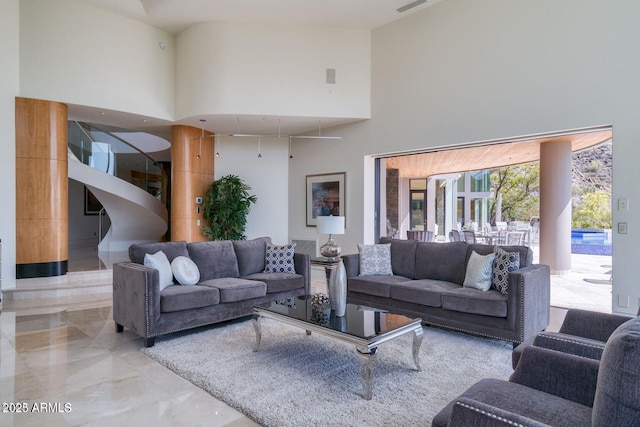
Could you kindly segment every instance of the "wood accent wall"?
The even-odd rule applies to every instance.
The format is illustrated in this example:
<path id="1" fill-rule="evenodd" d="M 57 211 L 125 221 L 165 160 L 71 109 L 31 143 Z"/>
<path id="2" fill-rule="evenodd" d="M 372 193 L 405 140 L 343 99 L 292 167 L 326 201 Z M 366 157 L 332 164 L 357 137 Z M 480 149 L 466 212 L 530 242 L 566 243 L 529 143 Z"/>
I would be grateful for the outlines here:
<path id="1" fill-rule="evenodd" d="M 15 103 L 16 157 L 16 264 L 68 263 L 68 207 L 67 106 L 61 103 L 17 97 Z"/>
<path id="2" fill-rule="evenodd" d="M 172 144 L 171 153 L 172 159 L 171 178 L 171 241 L 184 240 L 188 242 L 207 241 L 208 239 L 202 232 L 204 226 L 203 207 L 195 204 L 196 197 L 205 198 L 207 190 L 214 180 L 214 142 L 213 133 L 205 131 L 205 137 L 202 142 L 200 154 L 198 159 L 199 145 L 199 139 L 201 135 L 201 129 L 182 125 L 173 125 L 172 130 Z M 196 212 L 199 206 L 200 212 Z"/>

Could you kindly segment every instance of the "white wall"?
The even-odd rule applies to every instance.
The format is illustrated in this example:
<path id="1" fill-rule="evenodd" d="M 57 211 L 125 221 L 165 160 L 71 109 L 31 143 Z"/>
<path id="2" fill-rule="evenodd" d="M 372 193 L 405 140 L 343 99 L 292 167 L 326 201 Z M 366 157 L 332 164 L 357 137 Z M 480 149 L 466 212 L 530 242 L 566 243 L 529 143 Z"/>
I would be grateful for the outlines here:
<path id="1" fill-rule="evenodd" d="M 285 244 L 289 242 L 288 225 L 287 193 L 289 160 L 288 155 L 288 140 L 284 138 L 264 138 L 261 142 L 261 148 L 262 158 L 258 158 L 258 139 L 254 138 L 220 137 L 220 157 L 215 157 L 215 179 L 231 174 L 236 175 L 251 187 L 250 194 L 257 196 L 257 203 L 253 205 L 247 219 L 246 235 L 248 239 L 265 236 L 271 237 L 274 244 Z"/>
<path id="2" fill-rule="evenodd" d="M 205 114 L 247 114 L 289 116 L 322 116 L 353 118 L 368 118 L 370 114 L 370 31 L 366 30 L 308 27 L 264 24 L 204 23 L 185 29 L 177 38 L 178 53 L 176 64 L 177 119 Z M 336 84 L 326 84 L 326 68 L 336 69 Z"/>
<path id="3" fill-rule="evenodd" d="M 1 289 L 10 289 L 15 288 L 15 247 L 16 227 L 15 202 L 16 198 L 15 189 L 16 185 L 15 176 L 15 97 L 19 95 L 19 0 L 2 0 L 0 4 L 0 65 L 0 148 L 1 153 L 0 160 L 0 200 L 2 200 L 2 209 L 0 209 L 0 236 L 2 247 L 2 268 L 0 272 Z"/>
<path id="4" fill-rule="evenodd" d="M 297 219 L 305 212 L 293 198 L 305 195 L 299 183 L 307 173 L 346 171 L 349 177 L 347 211 L 349 231 L 342 242 L 353 250 L 356 243 L 372 239 L 373 196 L 371 159 L 368 155 L 607 124 L 613 124 L 613 200 L 629 197 L 629 212 L 613 211 L 614 230 L 618 222 L 629 222 L 629 235 L 614 234 L 613 281 L 613 299 L 617 303 L 617 295 L 630 295 L 631 307 L 612 306 L 614 311 L 635 314 L 638 310 L 640 287 L 637 283 L 636 243 L 640 237 L 640 230 L 631 218 L 640 207 L 640 169 L 635 164 L 640 152 L 637 141 L 640 130 L 638 115 L 640 56 L 635 54 L 640 34 L 637 18 L 640 14 L 640 3 L 629 0 L 611 2 L 577 0 L 522 2 L 503 0 L 448 0 L 374 31 L 372 38 L 372 121 L 343 128 L 342 149 L 324 144 L 306 146 L 290 176 L 290 233 L 298 235 L 304 228 Z"/>
<path id="5" fill-rule="evenodd" d="M 67 103 L 85 105 L 167 119 L 174 119 L 174 36 L 150 26 L 83 3 L 67 0 L 20 0 L 20 46 L 21 96 Z M 161 41 L 168 46 L 163 50 L 158 46 Z"/>

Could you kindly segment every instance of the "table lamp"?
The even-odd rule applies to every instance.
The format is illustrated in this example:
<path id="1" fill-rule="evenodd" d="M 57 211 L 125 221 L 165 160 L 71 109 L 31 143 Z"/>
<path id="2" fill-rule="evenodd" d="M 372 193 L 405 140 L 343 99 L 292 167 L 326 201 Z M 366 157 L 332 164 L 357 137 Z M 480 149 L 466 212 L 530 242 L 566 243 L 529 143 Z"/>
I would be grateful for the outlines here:
<path id="1" fill-rule="evenodd" d="M 325 244 L 321 246 L 320 251 L 321 255 L 330 259 L 335 259 L 339 257 L 341 253 L 341 247 L 335 244 L 335 242 L 332 238 L 332 235 L 337 234 L 344 234 L 345 228 L 345 216 L 317 216 L 317 230 L 319 234 L 329 234 L 329 239 Z"/>

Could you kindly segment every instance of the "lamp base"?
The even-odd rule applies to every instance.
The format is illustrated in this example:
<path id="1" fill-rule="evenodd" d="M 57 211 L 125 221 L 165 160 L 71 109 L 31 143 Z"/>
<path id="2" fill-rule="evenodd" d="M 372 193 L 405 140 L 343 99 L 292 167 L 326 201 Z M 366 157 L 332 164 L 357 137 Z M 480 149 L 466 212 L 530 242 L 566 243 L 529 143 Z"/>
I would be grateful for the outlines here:
<path id="1" fill-rule="evenodd" d="M 341 247 L 335 244 L 331 236 L 326 243 L 320 247 L 320 253 L 323 257 L 335 260 L 340 257 L 341 251 Z"/>

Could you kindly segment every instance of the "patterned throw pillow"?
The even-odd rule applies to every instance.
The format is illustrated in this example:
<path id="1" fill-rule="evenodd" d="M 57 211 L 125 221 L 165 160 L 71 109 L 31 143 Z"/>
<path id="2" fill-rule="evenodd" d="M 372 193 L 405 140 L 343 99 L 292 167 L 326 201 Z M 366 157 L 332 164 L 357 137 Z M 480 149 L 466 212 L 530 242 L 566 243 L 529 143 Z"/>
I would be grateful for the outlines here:
<path id="1" fill-rule="evenodd" d="M 296 242 L 294 242 L 287 245 L 280 246 L 269 243 L 266 244 L 265 266 L 264 273 L 282 273 L 295 274 L 294 257 Z"/>
<path id="2" fill-rule="evenodd" d="M 481 290 L 486 292 L 491 288 L 492 270 L 495 257 L 494 252 L 483 256 L 474 251 L 473 250 L 468 261 L 464 280 L 463 287 L 473 288 Z"/>
<path id="3" fill-rule="evenodd" d="M 492 280 L 491 287 L 501 292 L 504 296 L 508 296 L 508 273 L 519 269 L 520 260 L 518 252 L 507 252 L 496 246 L 494 251 L 495 255 L 493 266 Z"/>
<path id="4" fill-rule="evenodd" d="M 393 275 L 391 263 L 391 251 L 390 253 L 391 244 L 378 244 L 370 245 L 358 244 L 358 247 L 360 255 L 360 276 L 381 275 Z"/>

